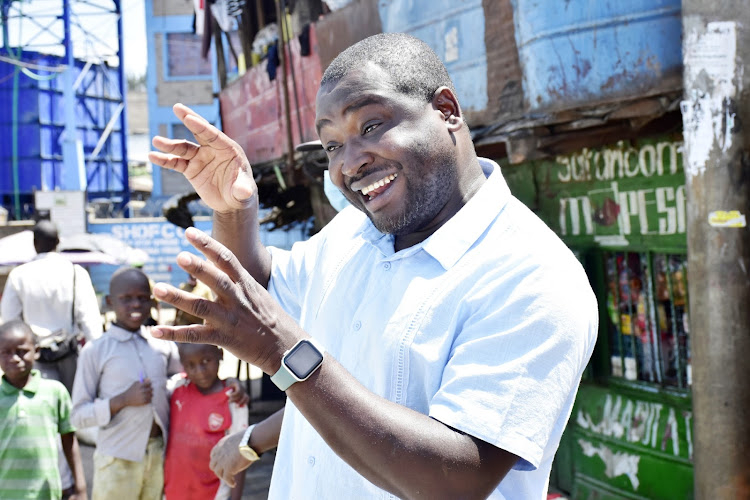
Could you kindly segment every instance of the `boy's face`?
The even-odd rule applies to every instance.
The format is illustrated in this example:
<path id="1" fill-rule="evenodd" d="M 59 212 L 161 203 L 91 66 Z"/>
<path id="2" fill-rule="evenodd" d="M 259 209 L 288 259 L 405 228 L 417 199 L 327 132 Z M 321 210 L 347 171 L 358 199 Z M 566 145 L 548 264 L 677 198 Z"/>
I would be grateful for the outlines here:
<path id="1" fill-rule="evenodd" d="M 114 310 L 117 325 L 129 331 L 135 331 L 139 329 L 145 320 L 149 317 L 152 301 L 150 286 L 147 279 L 138 273 L 129 273 L 118 276 L 110 285 L 110 293 L 107 297 L 107 304 Z"/>
<path id="2" fill-rule="evenodd" d="M 0 334 L 0 367 L 3 371 L 7 380 L 16 387 L 22 387 L 25 385 L 36 358 L 36 348 L 32 338 L 31 334 L 19 329 L 12 329 Z"/>
<path id="3" fill-rule="evenodd" d="M 198 389 L 202 391 L 208 391 L 219 381 L 218 374 L 219 366 L 222 355 L 220 350 L 211 345 L 193 344 L 188 344 L 179 347 L 180 359 L 187 376 L 191 382 L 195 384 Z"/>

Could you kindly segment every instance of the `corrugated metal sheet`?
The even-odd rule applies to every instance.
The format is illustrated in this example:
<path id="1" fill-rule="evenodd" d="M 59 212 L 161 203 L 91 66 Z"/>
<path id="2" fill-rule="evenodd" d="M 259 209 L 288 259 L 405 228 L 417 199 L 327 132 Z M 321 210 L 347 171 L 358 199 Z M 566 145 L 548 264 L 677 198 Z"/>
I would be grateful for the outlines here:
<path id="1" fill-rule="evenodd" d="M 267 61 L 252 68 L 221 92 L 220 99 L 223 130 L 243 148 L 251 163 L 261 163 L 281 158 L 286 151 L 287 126 L 291 125 L 294 145 L 319 138 L 315 129 L 315 99 L 322 75 L 315 26 L 310 27 L 310 56 L 301 56 L 298 38 L 292 39 L 289 43 L 296 82 L 297 101 L 294 100 L 295 87 L 290 76 L 288 83 L 291 114 L 291 124 L 286 123 L 284 108 L 281 72 L 277 73 L 275 80 L 271 81 L 267 71 Z M 302 138 L 299 133 L 300 125 L 302 129 Z"/>
<path id="2" fill-rule="evenodd" d="M 378 10 L 378 0 L 361 0 L 350 3 L 341 9 L 326 15 L 316 22 L 316 29 L 318 40 L 321 65 L 324 71 L 335 57 L 342 51 L 360 40 L 383 31 Z"/>
<path id="3" fill-rule="evenodd" d="M 523 85 L 527 104 L 530 109 L 561 109 L 621 97 L 653 94 L 680 88 L 682 67 L 681 44 L 681 0 L 604 0 L 593 2 L 589 0 L 568 0 L 564 2 L 547 2 L 539 0 L 511 0 L 514 10 L 515 34 L 523 70 Z"/>
<path id="4" fill-rule="evenodd" d="M 488 103 L 487 76 L 487 57 L 485 47 L 485 18 L 481 0 L 380 0 L 379 8 L 383 32 L 404 32 L 414 35 L 429 44 L 443 60 L 454 82 L 463 109 L 467 112 L 474 112 L 486 110 Z"/>

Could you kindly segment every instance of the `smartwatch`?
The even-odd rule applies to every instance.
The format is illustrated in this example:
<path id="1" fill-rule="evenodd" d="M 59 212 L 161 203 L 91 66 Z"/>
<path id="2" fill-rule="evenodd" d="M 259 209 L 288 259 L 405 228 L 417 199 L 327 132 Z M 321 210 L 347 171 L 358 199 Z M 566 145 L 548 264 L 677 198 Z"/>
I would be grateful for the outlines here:
<path id="1" fill-rule="evenodd" d="M 294 384 L 306 380 L 322 365 L 324 349 L 312 338 L 300 340 L 290 349 L 283 354 L 280 368 L 270 379 L 280 390 L 285 391 Z"/>
<path id="2" fill-rule="evenodd" d="M 252 424 L 245 431 L 239 444 L 239 452 L 244 458 L 252 463 L 260 459 L 259 455 L 257 453 L 254 449 L 249 446 L 249 442 L 251 434 L 256 424 Z"/>

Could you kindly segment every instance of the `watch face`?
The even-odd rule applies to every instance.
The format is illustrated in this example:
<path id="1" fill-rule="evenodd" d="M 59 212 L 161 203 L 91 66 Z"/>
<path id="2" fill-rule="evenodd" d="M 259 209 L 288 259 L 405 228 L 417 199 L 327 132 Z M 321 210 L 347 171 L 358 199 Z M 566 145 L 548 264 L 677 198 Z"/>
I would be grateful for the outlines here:
<path id="1" fill-rule="evenodd" d="M 300 342 L 289 353 L 284 359 L 284 363 L 294 376 L 301 380 L 306 379 L 319 365 L 323 361 L 323 356 L 313 345 L 308 342 Z"/>

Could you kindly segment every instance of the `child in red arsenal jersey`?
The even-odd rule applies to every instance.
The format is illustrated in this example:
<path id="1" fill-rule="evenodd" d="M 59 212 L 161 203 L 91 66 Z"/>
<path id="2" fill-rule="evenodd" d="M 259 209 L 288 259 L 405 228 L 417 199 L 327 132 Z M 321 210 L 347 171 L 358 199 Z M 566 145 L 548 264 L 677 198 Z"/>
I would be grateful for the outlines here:
<path id="1" fill-rule="evenodd" d="M 219 364 L 223 356 L 221 349 L 213 345 L 197 344 L 179 344 L 178 349 L 185 374 L 172 393 L 170 407 L 170 432 L 165 461 L 165 493 L 167 500 L 193 499 L 198 500 L 241 499 L 244 483 L 244 471 L 237 474 L 235 487 L 231 488 L 217 477 L 209 467 L 211 449 L 226 434 L 237 432 L 247 427 L 248 417 L 247 407 L 229 403 L 227 392 L 231 390 L 218 375 Z"/>

